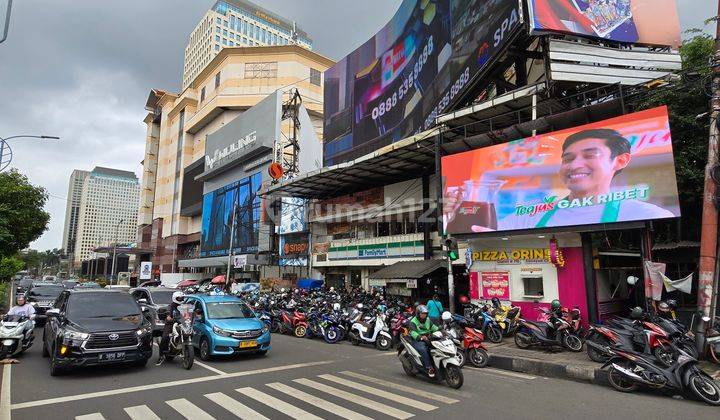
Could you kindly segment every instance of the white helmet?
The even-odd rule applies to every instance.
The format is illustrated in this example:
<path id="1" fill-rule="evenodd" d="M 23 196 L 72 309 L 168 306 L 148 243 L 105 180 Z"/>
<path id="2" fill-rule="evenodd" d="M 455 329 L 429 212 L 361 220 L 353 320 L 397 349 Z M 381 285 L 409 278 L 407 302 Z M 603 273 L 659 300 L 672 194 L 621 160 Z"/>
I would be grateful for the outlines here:
<path id="1" fill-rule="evenodd" d="M 358 303 L 356 307 L 357 307 L 358 310 L 362 310 L 364 306 L 362 303 Z"/>
<path id="2" fill-rule="evenodd" d="M 333 293 L 335 290 L 335 288 L 334 287 L 330 287 L 329 292 Z"/>
<path id="3" fill-rule="evenodd" d="M 286 289 L 285 288 L 281 288 L 280 291 L 281 293 L 285 293 Z"/>
<path id="4" fill-rule="evenodd" d="M 342 308 L 341 307 L 340 303 L 337 303 L 337 302 L 333 304 L 333 309 L 334 311 L 338 311 Z"/>
<path id="5" fill-rule="evenodd" d="M 452 314 L 448 311 L 444 311 L 441 316 L 441 319 L 445 322 L 449 322 L 452 318 Z"/>
<path id="6" fill-rule="evenodd" d="M 177 291 L 172 294 L 172 301 L 177 304 L 179 304 L 183 303 L 185 296 L 185 294 L 181 291 Z"/>

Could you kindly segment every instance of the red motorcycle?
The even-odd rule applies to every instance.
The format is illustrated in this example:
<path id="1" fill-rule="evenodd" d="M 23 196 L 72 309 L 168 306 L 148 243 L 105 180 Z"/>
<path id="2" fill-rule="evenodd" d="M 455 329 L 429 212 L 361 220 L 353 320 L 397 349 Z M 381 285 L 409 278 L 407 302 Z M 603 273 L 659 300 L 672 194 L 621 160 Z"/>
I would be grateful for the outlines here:
<path id="1" fill-rule="evenodd" d="M 665 330 L 653 322 L 627 319 L 614 319 L 609 322 L 607 326 L 594 326 L 590 328 L 586 342 L 588 346 L 588 356 L 595 362 L 605 362 L 613 356 L 613 349 L 618 349 L 622 351 L 638 351 L 642 353 L 651 354 L 666 366 L 672 366 L 677 358 L 677 351 L 670 337 Z"/>
<path id="2" fill-rule="evenodd" d="M 481 330 L 470 327 L 464 327 L 463 346 L 467 355 L 467 359 L 475 366 L 481 368 L 486 367 L 489 361 L 489 356 L 487 352 L 487 348 L 483 345 L 484 336 Z"/>
<path id="3" fill-rule="evenodd" d="M 307 332 L 307 323 L 305 314 L 295 310 L 291 313 L 286 310 L 281 310 L 279 319 L 274 320 L 277 324 L 277 330 L 281 333 L 292 333 L 297 337 L 304 337 Z"/>

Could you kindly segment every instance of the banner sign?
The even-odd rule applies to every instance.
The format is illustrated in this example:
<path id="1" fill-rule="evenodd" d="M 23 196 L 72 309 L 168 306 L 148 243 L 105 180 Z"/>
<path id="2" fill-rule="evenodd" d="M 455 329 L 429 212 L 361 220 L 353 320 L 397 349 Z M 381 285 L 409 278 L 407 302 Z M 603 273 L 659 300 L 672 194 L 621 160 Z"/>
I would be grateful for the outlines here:
<path id="1" fill-rule="evenodd" d="M 140 264 L 140 268 L 139 279 L 142 280 L 148 280 L 152 279 L 152 262 L 146 261 L 142 261 Z"/>
<path id="2" fill-rule="evenodd" d="M 435 118 L 462 96 L 473 79 L 492 62 L 505 47 L 512 35 L 522 27 L 520 4 L 519 0 L 404 0 L 392 20 L 375 36 L 325 72 L 324 109 L 324 152 L 325 166 L 346 162 L 425 130 L 434 125 Z"/>
<path id="3" fill-rule="evenodd" d="M 680 211 L 671 137 L 667 108 L 664 106 L 583 126 L 448 156 L 442 158 L 442 175 L 444 179 L 443 217 L 446 233 L 459 234 L 598 224 L 673 218 L 680 216 Z"/>
<path id="4" fill-rule="evenodd" d="M 509 284 L 509 272 L 481 272 L 482 286 L 482 294 L 483 298 L 488 300 L 495 298 L 506 301 L 510 299 Z"/>
<path id="5" fill-rule="evenodd" d="M 309 249 L 309 238 L 308 234 L 294 234 L 290 235 L 280 235 L 280 257 L 297 256 L 304 256 L 308 255 Z"/>
<path id="6" fill-rule="evenodd" d="M 479 273 L 477 272 L 469 272 L 469 289 L 470 299 L 477 300 L 480 296 Z"/>
<path id="7" fill-rule="evenodd" d="M 677 47 L 681 44 L 679 19 L 677 9 L 676 0 L 528 0 L 528 6 L 530 26 L 532 33 L 552 31 L 628 43 L 659 45 Z"/>
<path id="8" fill-rule="evenodd" d="M 247 265 L 247 255 L 235 255 L 237 256 L 233 256 L 233 267 L 237 269 L 242 268 Z"/>

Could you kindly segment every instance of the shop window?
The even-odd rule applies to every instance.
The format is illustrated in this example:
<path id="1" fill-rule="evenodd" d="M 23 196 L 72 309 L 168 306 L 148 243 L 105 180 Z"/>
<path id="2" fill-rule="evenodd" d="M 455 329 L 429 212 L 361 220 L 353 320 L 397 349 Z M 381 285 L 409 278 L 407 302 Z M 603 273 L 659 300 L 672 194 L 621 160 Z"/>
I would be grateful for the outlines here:
<path id="1" fill-rule="evenodd" d="M 523 277 L 524 295 L 526 297 L 544 297 L 543 281 L 543 277 Z"/>
<path id="2" fill-rule="evenodd" d="M 310 83 L 317 86 L 321 86 L 321 73 L 318 69 L 310 68 Z"/>
<path id="3" fill-rule="evenodd" d="M 382 237 L 389 236 L 390 228 L 390 223 L 386 222 L 379 222 L 377 225 L 377 237 Z"/>
<path id="4" fill-rule="evenodd" d="M 400 235 L 404 234 L 404 229 L 403 222 L 391 222 L 389 223 L 390 227 L 390 235 Z"/>

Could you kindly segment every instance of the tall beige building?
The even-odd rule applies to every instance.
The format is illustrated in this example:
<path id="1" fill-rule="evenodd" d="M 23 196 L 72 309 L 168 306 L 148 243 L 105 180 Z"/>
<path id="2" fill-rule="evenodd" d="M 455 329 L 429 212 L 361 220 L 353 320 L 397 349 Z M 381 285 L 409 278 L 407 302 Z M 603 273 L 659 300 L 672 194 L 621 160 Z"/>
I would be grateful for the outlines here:
<path id="1" fill-rule="evenodd" d="M 312 49 L 312 41 L 306 33 L 298 28 L 296 24 L 247 0 L 218 0 L 213 6 L 203 17 L 191 33 L 185 51 L 182 87 L 184 90 L 191 82 L 223 48 L 239 46 L 257 46 L 288 45 L 295 44 L 308 49 Z"/>
<path id="2" fill-rule="evenodd" d="M 137 176 L 132 172 L 109 168 L 95 167 L 85 178 L 81 194 L 74 257 L 74 267 L 79 267 L 82 262 L 92 258 L 94 248 L 103 245 L 107 246 L 113 243 L 126 244 L 135 242 L 140 186 Z"/>
<path id="3" fill-rule="evenodd" d="M 333 64 L 331 60 L 298 45 L 257 47 L 230 47 L 222 49 L 188 85 L 180 95 L 155 89 L 151 90 L 146 105 L 147 115 L 144 121 L 147 127 L 141 198 L 138 214 L 138 247 L 148 252 L 140 256 L 140 260 L 151 262 L 163 272 L 177 272 L 177 260 L 198 257 L 202 219 L 202 183 L 193 179 L 205 170 L 205 138 L 271 94 L 279 90 L 288 100 L 293 89 L 298 90 L 309 113 L 313 126 L 322 139 L 323 83 L 322 73 Z"/>
<path id="4" fill-rule="evenodd" d="M 72 260 L 74 256 L 75 245 L 78 227 L 81 199 L 84 182 L 89 172 L 87 171 L 74 169 L 70 177 L 67 198 L 66 210 L 62 248 L 68 259 Z"/>

